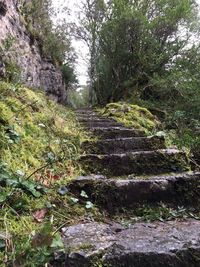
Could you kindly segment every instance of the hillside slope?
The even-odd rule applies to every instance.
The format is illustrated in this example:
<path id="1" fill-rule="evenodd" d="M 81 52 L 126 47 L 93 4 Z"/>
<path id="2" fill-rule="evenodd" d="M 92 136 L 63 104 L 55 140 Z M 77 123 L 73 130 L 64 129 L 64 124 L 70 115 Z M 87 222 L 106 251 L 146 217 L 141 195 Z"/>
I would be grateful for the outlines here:
<path id="1" fill-rule="evenodd" d="M 69 180 L 80 173 L 80 167 L 78 163 L 81 142 L 87 138 L 85 134 L 77 124 L 74 113 L 69 109 L 50 100 L 41 91 L 33 91 L 22 86 L 18 86 L 0 81 L 0 204 L 1 208 L 0 213 L 0 266 L 43 266 L 52 254 L 54 247 L 61 248 L 63 243 L 60 240 L 59 229 L 63 224 L 72 223 L 85 216 L 88 216 L 86 211 L 90 211 L 83 202 L 79 204 L 77 199 L 67 192 L 67 188 L 61 184 L 66 185 Z"/>

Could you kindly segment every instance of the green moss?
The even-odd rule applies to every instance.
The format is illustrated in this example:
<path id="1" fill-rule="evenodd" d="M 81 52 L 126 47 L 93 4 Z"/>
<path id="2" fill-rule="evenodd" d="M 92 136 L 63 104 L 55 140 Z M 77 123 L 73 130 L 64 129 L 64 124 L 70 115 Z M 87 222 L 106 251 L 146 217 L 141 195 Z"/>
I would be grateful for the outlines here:
<path id="1" fill-rule="evenodd" d="M 10 107 L 7 106 L 4 102 L 0 101 L 0 116 L 1 120 L 6 122 L 7 123 L 10 121 L 13 116 L 14 115 Z"/>
<path id="2" fill-rule="evenodd" d="M 20 169 L 28 176 L 38 168 L 39 168 L 46 164 L 49 160 L 50 152 L 54 158 L 56 162 L 58 158 L 65 158 L 64 164 L 59 164 L 60 167 L 58 168 L 59 174 L 65 172 L 65 175 L 72 158 L 75 163 L 75 159 L 79 157 L 80 146 L 81 142 L 85 137 L 83 132 L 77 127 L 75 116 L 72 111 L 50 100 L 40 91 L 33 91 L 24 87 L 15 87 L 11 84 L 0 81 L 0 120 L 4 123 L 1 130 L 2 140 L 4 140 L 1 151 L 0 160 L 7 164 L 8 168 L 12 171 L 15 172 Z M 69 174 L 71 176 L 75 175 L 76 168 L 72 167 Z M 10 134 L 11 129 L 12 127 L 12 134 Z"/>
<path id="3" fill-rule="evenodd" d="M 125 103 L 109 103 L 102 111 L 101 109 L 101 113 L 105 116 L 112 117 L 112 118 L 128 127 L 131 127 L 136 129 L 141 130 L 148 134 L 154 130 L 155 130 L 157 126 L 158 128 L 159 122 L 155 116 L 151 114 L 152 113 L 145 108 L 135 105 L 133 105 Z"/>
<path id="4" fill-rule="evenodd" d="M 10 180 L 18 178 L 22 181 L 34 173 L 34 175 L 29 178 L 35 186 L 40 185 L 45 186 L 48 193 L 40 192 L 40 196 L 37 198 L 22 188 L 17 188 L 0 183 L 0 188 L 1 194 L 8 192 L 5 200 L 0 199 L 0 233 L 6 232 L 6 254 L 0 249 L 0 266 L 3 261 L 9 265 L 11 261 L 17 266 L 29 266 L 31 260 L 33 266 L 44 266 L 48 257 L 52 251 L 48 244 L 42 247 L 34 247 L 32 243 L 32 237 L 44 228 L 45 224 L 51 221 L 52 229 L 49 234 L 52 238 L 53 233 L 58 232 L 62 226 L 73 224 L 82 218 L 84 220 L 89 217 L 102 217 L 97 208 L 87 210 L 84 203 L 72 203 L 71 198 L 74 196 L 69 193 L 64 196 L 59 195 L 59 189 L 62 184 L 66 185 L 72 178 L 80 173 L 80 167 L 78 161 L 81 151 L 80 147 L 83 141 L 88 139 L 88 137 L 77 124 L 75 114 L 66 107 L 60 105 L 48 99 L 44 93 L 0 81 L 0 176 Z M 39 223 L 33 219 L 33 213 L 38 210 L 46 208 L 48 212 L 43 220 Z M 20 177 L 15 173 L 20 173 Z M 9 176 L 6 176 L 8 171 Z"/>

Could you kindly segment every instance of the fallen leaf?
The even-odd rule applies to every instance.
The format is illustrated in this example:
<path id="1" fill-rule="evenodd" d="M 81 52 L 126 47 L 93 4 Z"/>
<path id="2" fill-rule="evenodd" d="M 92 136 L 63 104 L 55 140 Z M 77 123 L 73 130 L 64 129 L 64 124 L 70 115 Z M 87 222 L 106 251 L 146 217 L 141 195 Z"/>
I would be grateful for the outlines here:
<path id="1" fill-rule="evenodd" d="M 43 209 L 37 210 L 37 211 L 33 213 L 33 216 L 36 221 L 40 223 L 43 222 L 44 219 L 48 211 L 49 210 L 45 208 Z"/>
<path id="2" fill-rule="evenodd" d="M 61 177 L 59 175 L 55 175 L 51 177 L 55 180 L 59 180 Z"/>

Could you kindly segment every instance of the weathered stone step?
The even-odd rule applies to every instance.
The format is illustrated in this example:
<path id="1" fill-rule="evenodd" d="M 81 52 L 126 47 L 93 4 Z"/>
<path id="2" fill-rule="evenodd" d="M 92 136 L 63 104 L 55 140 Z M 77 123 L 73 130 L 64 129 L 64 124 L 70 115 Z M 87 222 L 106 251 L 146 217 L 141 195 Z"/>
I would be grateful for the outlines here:
<path id="1" fill-rule="evenodd" d="M 87 115 L 92 114 L 96 115 L 96 113 L 95 112 L 91 110 L 83 111 L 79 110 L 81 111 L 77 111 L 74 113 L 78 116 L 79 115 Z"/>
<path id="2" fill-rule="evenodd" d="M 130 129 L 123 127 L 111 127 L 113 128 L 107 127 L 91 127 L 90 130 L 93 134 L 94 135 L 96 135 L 103 139 L 123 138 L 128 137 L 140 137 L 145 136 L 144 132 L 143 132 L 139 130 L 134 129 Z"/>
<path id="3" fill-rule="evenodd" d="M 144 151 L 161 149 L 165 149 L 166 148 L 165 141 L 165 137 L 152 136 L 150 137 L 133 137 L 125 138 L 111 139 L 99 140 L 95 142 L 91 142 L 87 141 L 82 144 L 82 148 L 88 153 L 93 154 L 93 153 L 97 154 L 122 153 L 134 151 L 139 151 L 143 150 Z"/>
<path id="4" fill-rule="evenodd" d="M 102 117 L 96 113 L 92 112 L 91 113 L 87 114 L 89 113 L 86 114 L 82 113 L 76 113 L 76 117 L 78 118 L 82 118 L 95 117 Z"/>
<path id="5" fill-rule="evenodd" d="M 85 114 L 80 113 L 76 114 L 77 119 L 81 118 L 85 119 L 83 118 L 90 118 L 97 117 L 99 116 L 95 113 L 91 113 Z"/>
<path id="6" fill-rule="evenodd" d="M 75 112 L 76 113 L 82 112 L 85 113 L 90 112 L 94 112 L 93 109 L 89 108 L 78 108 L 80 109 L 76 109 Z"/>
<path id="7" fill-rule="evenodd" d="M 96 123 L 100 122 L 104 123 L 105 122 L 117 122 L 111 119 L 107 119 L 99 117 L 89 117 L 87 118 L 80 118 L 77 120 L 81 123 L 94 123 L 98 122 Z"/>
<path id="8" fill-rule="evenodd" d="M 86 192 L 91 201 L 97 205 L 102 207 L 111 213 L 125 209 L 131 209 L 142 204 L 151 204 L 153 205 L 160 204 L 160 202 L 172 205 L 173 206 L 191 206 L 196 208 L 200 203 L 200 172 L 195 173 L 191 172 L 189 173 L 183 173 L 167 175 L 144 177 L 136 177 L 132 176 L 124 178 L 114 178 L 110 179 L 104 176 L 93 176 L 79 177 L 70 184 L 69 187 L 70 191 L 79 196 L 82 190 Z"/>
<path id="9" fill-rule="evenodd" d="M 66 250 L 70 252 L 51 264 L 55 267 L 57 266 L 84 267 L 105 266 L 114 267 L 200 267 L 200 221 L 189 219 L 184 221 L 169 221 L 165 223 L 161 222 L 147 223 L 137 223 L 126 228 L 118 224 L 110 222 L 109 224 L 94 222 L 76 225 L 62 229 L 63 239 Z"/>
<path id="10" fill-rule="evenodd" d="M 96 127 L 100 128 L 111 127 L 109 128 L 114 127 L 122 127 L 122 124 L 118 123 L 114 121 L 109 120 L 105 121 L 96 121 L 96 122 L 91 120 L 90 122 L 89 120 L 83 123 L 80 123 L 84 126 L 88 128 L 96 128 Z"/>
<path id="11" fill-rule="evenodd" d="M 158 174 L 170 172 L 174 171 L 179 172 L 184 171 L 188 169 L 188 161 L 185 153 L 175 149 L 165 149 L 167 150 L 146 151 L 132 152 L 124 154 L 109 154 L 103 155 L 89 154 L 81 157 L 80 160 L 86 172 L 93 173 L 97 173 L 106 174 L 110 176 L 119 176 L 123 175 L 136 174 L 140 175 L 145 174 Z"/>

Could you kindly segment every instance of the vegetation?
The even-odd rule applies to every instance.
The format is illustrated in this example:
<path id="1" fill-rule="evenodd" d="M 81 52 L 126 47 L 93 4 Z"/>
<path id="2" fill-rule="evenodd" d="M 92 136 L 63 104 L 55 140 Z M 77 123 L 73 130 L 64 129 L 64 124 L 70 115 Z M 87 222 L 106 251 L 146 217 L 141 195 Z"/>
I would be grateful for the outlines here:
<path id="1" fill-rule="evenodd" d="M 51 259 L 53 249 L 64 249 L 59 232 L 60 227 L 66 224 L 69 224 L 84 216 L 95 216 L 99 213 L 88 200 L 80 195 L 78 198 L 68 193 L 67 184 L 74 176 L 79 174 L 81 170 L 78 163 L 81 142 L 89 137 L 78 127 L 73 112 L 67 108 L 57 104 L 49 99 L 40 91 L 33 91 L 22 86 L 12 84 L 4 82 L 0 82 L 0 192 L 1 190 L 0 203 L 1 208 L 0 215 L 0 266 L 42 266 Z"/>
<path id="2" fill-rule="evenodd" d="M 90 96 L 89 95 L 89 88 L 86 86 L 81 86 L 83 87 L 79 88 L 76 90 L 73 89 L 68 91 L 68 101 L 69 105 L 73 107 L 74 108 L 88 107 L 90 102 L 89 101 Z"/>
<path id="3" fill-rule="evenodd" d="M 165 124 L 164 131 L 169 132 L 174 142 L 179 146 L 183 145 L 187 147 L 199 144 L 199 123 L 200 112 L 199 107 L 200 99 L 199 80 L 199 62 L 200 48 L 198 36 L 199 28 L 199 20 L 198 5 L 195 0 L 168 1 L 158 0 L 127 1 L 123 0 L 104 1 L 98 0 L 88 0 L 81 18 L 82 26 L 87 34 L 82 35 L 82 39 L 88 41 L 90 48 L 95 42 L 95 52 L 91 48 L 90 55 L 90 64 L 89 69 L 93 70 L 90 74 L 91 88 L 93 96 L 90 100 L 93 104 L 104 106 L 108 103 L 124 101 L 146 107 L 152 110 L 158 109 L 166 112 Z"/>
<path id="4" fill-rule="evenodd" d="M 89 64 L 89 85 L 74 91 L 72 85 L 78 83 L 74 70 L 75 55 L 71 45 L 71 39 L 67 24 L 53 25 L 52 18 L 53 12 L 50 0 L 34 0 L 32 1 L 23 1 L 19 7 L 21 18 L 30 35 L 32 43 L 37 42 L 44 57 L 50 59 L 62 72 L 64 81 L 68 89 L 68 102 L 73 108 L 88 106 L 92 104 L 97 106 L 102 115 L 113 118 L 129 127 L 133 127 L 149 134 L 155 133 L 158 129 L 167 136 L 168 143 L 198 151 L 200 144 L 200 40 L 193 42 L 199 29 L 198 10 L 195 0 L 166 1 L 160 0 L 114 0 L 110 1 L 96 0 L 86 0 L 83 6 L 79 25 L 72 25 L 73 34 L 88 44 L 90 57 Z M 40 91 L 28 89 L 19 83 L 20 70 L 9 56 L 14 39 L 10 36 L 1 43 L 0 57 L 5 58 L 6 74 L 4 81 L 0 81 L 0 246 L 0 266 L 28 266 L 41 267 L 50 262 L 53 251 L 65 252 L 60 232 L 63 227 L 81 220 L 103 220 L 104 216 L 95 206 L 84 191 L 73 193 L 69 193 L 68 184 L 72 178 L 82 173 L 79 161 L 81 150 L 81 143 L 89 138 L 77 123 L 74 113 L 68 107 L 62 106 L 50 100 Z M 192 217 L 199 220 L 200 216 L 198 211 L 178 207 L 176 210 L 161 203 L 159 207 L 142 206 L 122 218 L 118 217 L 113 219 L 125 224 L 141 221 L 163 220 Z M 85 244 L 85 250 L 89 245 Z"/>
<path id="5" fill-rule="evenodd" d="M 41 56 L 51 61 L 56 67 L 60 69 L 63 75 L 63 80 L 68 88 L 73 84 L 77 82 L 76 76 L 74 71 L 74 67 L 75 55 L 73 50 L 71 46 L 71 41 L 68 30 L 68 26 L 64 21 L 56 24 L 52 22 L 52 18 L 54 14 L 54 10 L 52 7 L 52 2 L 49 0 L 36 0 L 32 1 L 23 1 L 18 5 L 21 21 L 26 28 L 30 38 L 30 45 L 36 44 L 40 49 Z M 7 80 L 16 83 L 21 81 L 20 77 L 21 75 L 20 70 L 13 58 L 15 58 L 16 52 L 13 45 L 16 41 L 14 37 L 11 35 L 5 38 L 1 43 L 0 48 L 0 60 L 5 63 L 6 72 L 6 76 Z"/>
<path id="6" fill-rule="evenodd" d="M 125 126 L 134 128 L 143 131 L 147 134 L 149 134 L 156 130 L 157 127 L 158 129 L 159 123 L 159 122 L 154 115 L 153 115 L 145 108 L 140 107 L 136 105 L 132 105 L 124 103 L 111 103 L 106 105 L 106 107 L 101 110 L 102 115 L 113 118 L 117 121 L 125 125 Z"/>

